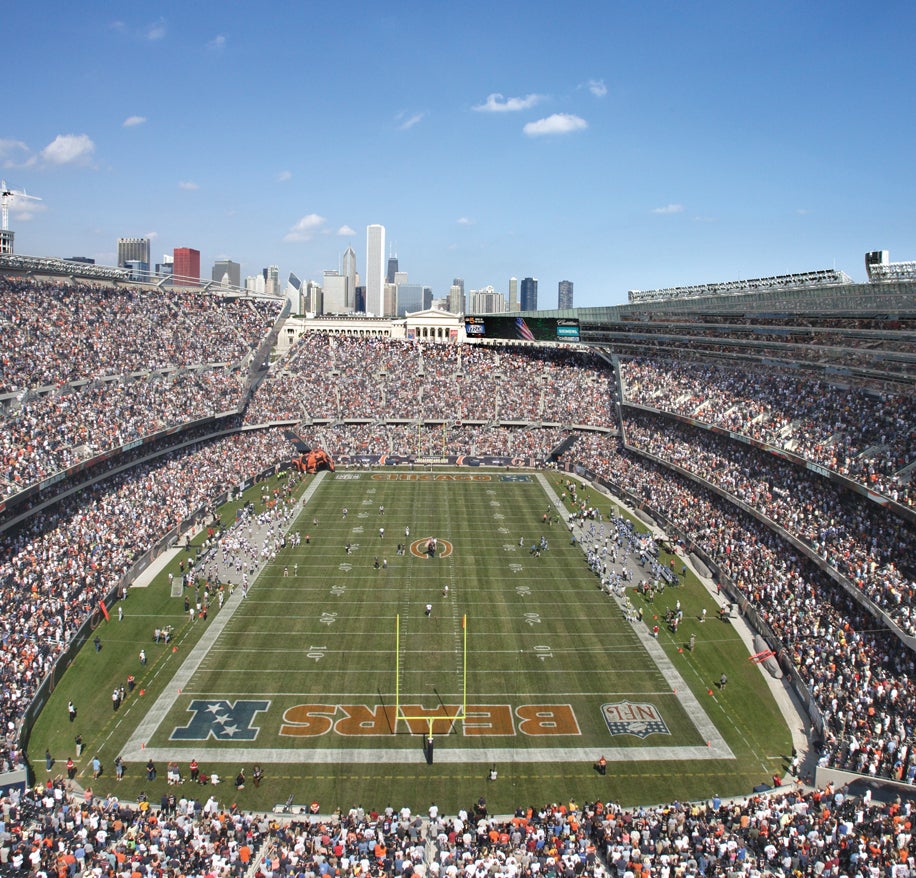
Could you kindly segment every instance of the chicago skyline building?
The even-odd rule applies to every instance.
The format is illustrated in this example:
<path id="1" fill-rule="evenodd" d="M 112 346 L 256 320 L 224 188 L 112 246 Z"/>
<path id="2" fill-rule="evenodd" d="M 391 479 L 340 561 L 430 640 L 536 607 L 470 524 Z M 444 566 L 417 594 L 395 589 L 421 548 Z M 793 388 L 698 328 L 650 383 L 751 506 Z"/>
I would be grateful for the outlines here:
<path id="1" fill-rule="evenodd" d="M 150 265 L 150 239 L 145 237 L 140 238 L 119 238 L 117 242 L 117 263 L 118 267 L 125 267 L 127 262 L 137 262 L 145 264 L 147 271 Z"/>
<path id="2" fill-rule="evenodd" d="M 365 305 L 366 313 L 376 316 L 385 316 L 384 306 L 385 262 L 385 227 L 378 224 L 367 225 L 366 272 L 366 300 Z"/>
<path id="3" fill-rule="evenodd" d="M 188 285 L 199 285 L 200 279 L 200 251 L 192 248 L 184 247 L 176 247 L 173 252 L 173 285 Z"/>
<path id="4" fill-rule="evenodd" d="M 537 310 L 537 295 L 538 279 L 527 277 L 521 281 L 520 298 L 520 311 L 533 311 Z"/>
<path id="5" fill-rule="evenodd" d="M 397 283 L 396 276 L 399 270 L 399 264 L 397 254 L 390 254 L 387 261 L 386 282 L 389 283 Z"/>
<path id="6" fill-rule="evenodd" d="M 415 312 L 423 310 L 423 286 L 419 284 L 402 283 L 397 285 L 397 317 L 403 317 L 409 312 Z"/>
<path id="7" fill-rule="evenodd" d="M 469 313 L 481 314 L 484 313 L 502 313 L 506 311 L 506 300 L 503 294 L 497 292 L 491 284 L 481 289 L 468 291 L 468 309 Z"/>
<path id="8" fill-rule="evenodd" d="M 341 274 L 346 278 L 347 282 L 345 305 L 347 311 L 351 312 L 357 309 L 355 307 L 357 280 L 356 255 L 351 245 L 347 249 L 344 253 L 341 262 Z"/>
<path id="9" fill-rule="evenodd" d="M 558 284 L 558 309 L 573 309 L 573 282 L 566 280 L 561 280 Z"/>
<path id="10" fill-rule="evenodd" d="M 267 268 L 263 269 L 263 274 L 265 282 L 264 290 L 266 294 L 271 295 L 279 296 L 281 292 L 280 288 L 279 271 L 279 266 L 272 265 Z"/>
<path id="11" fill-rule="evenodd" d="M 465 299 L 463 287 L 463 282 L 460 284 L 456 282 L 463 280 L 461 278 L 456 278 L 450 289 L 448 297 L 448 310 L 452 313 L 465 313 Z"/>
<path id="12" fill-rule="evenodd" d="M 516 277 L 510 277 L 509 281 L 508 310 L 510 311 L 514 311 L 518 310 L 518 281 Z"/>
<path id="13" fill-rule="evenodd" d="M 213 281 L 221 284 L 225 283 L 234 287 L 240 287 L 241 283 L 241 264 L 228 260 L 217 260 L 213 265 L 211 277 Z"/>
<path id="14" fill-rule="evenodd" d="M 326 270 L 323 274 L 322 286 L 323 298 L 323 313 L 334 314 L 345 314 L 349 312 L 346 302 L 347 294 L 347 278 L 336 270 Z"/>

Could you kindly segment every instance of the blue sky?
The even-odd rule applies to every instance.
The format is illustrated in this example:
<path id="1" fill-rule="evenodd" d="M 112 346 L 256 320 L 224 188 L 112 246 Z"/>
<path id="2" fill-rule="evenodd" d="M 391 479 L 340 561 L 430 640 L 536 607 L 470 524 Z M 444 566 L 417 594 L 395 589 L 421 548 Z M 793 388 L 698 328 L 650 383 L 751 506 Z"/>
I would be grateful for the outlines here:
<path id="1" fill-rule="evenodd" d="M 13 202 L 10 221 L 19 254 L 90 257 L 112 265 L 118 236 L 151 236 L 154 262 L 178 245 L 199 248 L 205 276 L 217 258 L 240 261 L 243 277 L 271 264 L 315 280 L 352 244 L 363 273 L 366 225 L 380 222 L 410 279 L 444 295 L 455 275 L 470 289 L 490 285 L 507 293 L 509 276 L 539 278 L 539 307 L 555 308 L 559 279 L 574 281 L 576 306 L 620 304 L 630 288 L 646 289 L 836 267 L 862 281 L 866 250 L 890 249 L 892 261 L 916 260 L 916 63 L 911 59 L 916 7 L 912 2 L 609 2 L 311 2 L 58 3 L 6 1 L 2 14 L 6 81 L 0 129 L 0 172 L 9 185 L 42 197 L 42 202 Z"/>

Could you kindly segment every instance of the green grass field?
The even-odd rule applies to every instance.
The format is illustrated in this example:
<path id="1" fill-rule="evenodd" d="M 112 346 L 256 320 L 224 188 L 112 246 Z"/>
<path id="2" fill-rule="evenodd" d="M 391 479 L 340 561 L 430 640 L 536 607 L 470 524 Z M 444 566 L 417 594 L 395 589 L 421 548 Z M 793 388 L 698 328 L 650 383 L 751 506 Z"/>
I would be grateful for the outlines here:
<path id="1" fill-rule="evenodd" d="M 646 623 L 628 623 L 616 601 L 602 592 L 564 524 L 543 524 L 542 516 L 561 492 L 559 475 L 548 475 L 552 494 L 537 475 L 466 470 L 452 473 L 341 472 L 306 478 L 299 489 L 311 492 L 293 529 L 310 536 L 268 566 L 243 600 L 239 589 L 222 610 L 193 625 L 183 612 L 183 598 L 170 597 L 165 570 L 150 587 L 133 589 L 124 606 L 125 620 L 102 623 L 100 654 L 89 643 L 55 691 L 33 732 L 28 749 L 40 775 L 45 747 L 57 758 L 56 772 L 73 750 L 73 735 L 78 729 L 88 745 L 79 764 L 79 783 L 92 783 L 89 761 L 97 752 L 106 768 L 95 792 L 112 789 L 114 757 L 123 753 L 129 769 L 117 792 L 129 800 L 142 789 L 156 800 L 166 790 L 165 763 L 174 757 L 185 772 L 192 756 L 227 779 L 221 787 L 189 789 L 249 808 L 269 808 L 291 796 L 296 803 L 319 801 L 324 811 L 353 804 L 461 808 L 483 795 L 496 811 L 570 798 L 654 802 L 747 792 L 785 766 L 791 738 L 761 676 L 731 625 L 715 619 L 715 603 L 694 577 L 643 606 Z M 662 625 L 658 641 L 647 636 L 652 619 L 680 599 L 686 617 L 675 639 Z M 129 673 L 135 673 L 139 686 L 118 712 L 111 711 L 110 692 Z M 259 762 L 266 772 L 262 787 L 235 791 L 230 779 Z M 170 645 L 151 643 L 153 627 L 173 624 L 176 636 Z M 159 779 L 149 784 L 142 769 L 148 757 L 156 761 Z M 602 753 L 610 761 L 607 776 L 598 776 L 592 765 Z M 527 548 L 544 535 L 550 548 L 535 558 Z M 66 703 L 71 697 L 80 708 L 77 723 L 67 722 Z M 422 553 L 429 536 L 439 539 L 437 558 Z M 435 746 L 431 765 L 422 746 L 431 729 Z M 726 690 L 711 686 L 724 670 L 731 680 Z M 607 514 L 610 501 L 594 494 L 595 504 Z M 150 658 L 142 668 L 135 657 L 142 646 Z M 698 640 L 693 653 L 684 648 L 692 633 Z M 499 771 L 495 783 L 485 780 L 492 765 Z M 710 620 L 698 622 L 704 606 Z"/>

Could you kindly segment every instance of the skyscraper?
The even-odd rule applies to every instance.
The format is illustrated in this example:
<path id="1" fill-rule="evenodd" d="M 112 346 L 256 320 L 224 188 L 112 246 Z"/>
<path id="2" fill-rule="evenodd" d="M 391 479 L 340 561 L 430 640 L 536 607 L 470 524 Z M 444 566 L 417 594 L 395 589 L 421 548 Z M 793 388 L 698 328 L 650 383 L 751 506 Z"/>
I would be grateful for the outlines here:
<path id="1" fill-rule="evenodd" d="M 356 254 L 352 247 L 349 245 L 342 258 L 341 267 L 341 273 L 347 280 L 346 300 L 345 303 L 347 311 L 351 312 L 355 310 L 355 294 L 357 282 L 356 259 Z"/>
<path id="2" fill-rule="evenodd" d="M 200 275 L 200 251 L 192 248 L 180 247 L 174 249 L 173 286 L 194 286 L 199 285 Z"/>
<path id="3" fill-rule="evenodd" d="M 492 285 L 489 285 L 481 290 L 470 290 L 467 297 L 468 301 L 468 311 L 475 314 L 492 313 L 503 313 L 506 309 L 506 304 L 504 295 L 496 292 Z"/>
<path id="4" fill-rule="evenodd" d="M 302 314 L 306 310 L 302 307 L 303 287 L 301 279 L 294 273 L 290 272 L 287 283 L 286 293 L 286 297 L 289 301 L 293 314 Z"/>
<path id="5" fill-rule="evenodd" d="M 385 283 L 383 286 L 383 298 L 381 310 L 381 316 L 392 316 L 396 314 L 397 310 L 397 300 L 398 288 L 396 284 Z"/>
<path id="6" fill-rule="evenodd" d="M 423 286 L 418 284 L 411 284 L 406 283 L 397 285 L 397 317 L 404 317 L 408 312 L 415 312 L 423 310 Z"/>
<path id="7" fill-rule="evenodd" d="M 281 293 L 279 277 L 279 267 L 273 264 L 264 270 L 265 286 L 265 292 L 269 295 L 279 296 Z"/>
<path id="8" fill-rule="evenodd" d="M 214 263 L 211 276 L 213 281 L 221 284 L 225 281 L 228 285 L 239 288 L 241 279 L 240 272 L 240 264 L 227 259 L 228 260 L 219 260 Z"/>
<path id="9" fill-rule="evenodd" d="M 383 298 L 384 294 L 385 272 L 384 256 L 385 250 L 385 229 L 383 225 L 374 224 L 367 227 L 366 270 L 366 313 L 378 316 L 385 316 Z"/>
<path id="10" fill-rule="evenodd" d="M 573 309 L 573 282 L 566 280 L 561 280 L 558 285 L 558 309 Z"/>
<path id="11" fill-rule="evenodd" d="M 509 298 L 508 311 L 518 311 L 518 279 L 512 276 L 509 280 Z"/>
<path id="12" fill-rule="evenodd" d="M 463 288 L 454 282 L 450 289 L 448 299 L 448 310 L 453 313 L 464 313 L 465 309 L 465 300 Z"/>
<path id="13" fill-rule="evenodd" d="M 117 244 L 117 263 L 119 267 L 124 267 L 128 261 L 144 263 L 148 271 L 150 264 L 150 238 L 119 238 Z"/>
<path id="14" fill-rule="evenodd" d="M 346 301 L 346 291 L 347 279 L 337 271 L 327 270 L 323 274 L 322 288 L 324 305 L 324 312 L 330 314 L 344 314 L 348 312 Z"/>
<path id="15" fill-rule="evenodd" d="M 398 272 L 399 268 L 398 258 L 396 254 L 390 254 L 387 261 L 386 283 L 397 283 L 395 276 Z"/>
<path id="16" fill-rule="evenodd" d="M 520 311 L 533 311 L 537 310 L 537 291 L 538 281 L 534 278 L 526 277 L 521 282 L 521 288 Z"/>

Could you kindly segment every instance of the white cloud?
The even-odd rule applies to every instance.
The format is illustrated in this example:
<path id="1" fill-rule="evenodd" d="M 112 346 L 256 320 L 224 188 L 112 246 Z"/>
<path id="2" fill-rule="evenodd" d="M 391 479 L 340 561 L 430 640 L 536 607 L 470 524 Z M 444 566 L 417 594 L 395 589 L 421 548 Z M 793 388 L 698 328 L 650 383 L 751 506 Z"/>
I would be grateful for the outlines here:
<path id="1" fill-rule="evenodd" d="M 16 156 L 19 154 L 28 154 L 29 150 L 27 145 L 21 141 L 9 139 L 0 139 L 0 163 L 5 168 L 16 167 Z"/>
<path id="2" fill-rule="evenodd" d="M 300 218 L 290 230 L 282 239 L 286 242 L 302 242 L 311 240 L 314 235 L 321 232 L 325 222 L 325 218 L 317 214 L 313 213 Z"/>
<path id="3" fill-rule="evenodd" d="M 200 187 L 196 182 L 190 181 L 179 181 L 178 185 L 180 189 L 190 191 L 198 190 Z"/>
<path id="4" fill-rule="evenodd" d="M 138 115 L 133 115 L 126 118 L 122 124 L 122 127 L 133 127 L 141 125 L 147 121 L 146 117 Z"/>
<path id="5" fill-rule="evenodd" d="M 664 206 L 655 208 L 652 209 L 651 213 L 658 215 L 670 215 L 682 213 L 684 210 L 684 205 L 677 203 L 670 203 Z"/>
<path id="6" fill-rule="evenodd" d="M 588 123 L 580 117 L 571 114 L 559 113 L 524 125 L 523 133 L 530 137 L 564 134 L 588 128 Z"/>
<path id="7" fill-rule="evenodd" d="M 153 232 L 148 232 L 145 237 L 149 238 L 151 241 L 155 240 L 159 237 L 159 233 L 158 232 L 152 231 Z"/>
<path id="8" fill-rule="evenodd" d="M 338 229 L 337 235 L 343 237 L 351 237 L 357 234 L 350 226 L 345 224 Z"/>
<path id="9" fill-rule="evenodd" d="M 66 135 L 59 135 L 41 151 L 41 159 L 48 164 L 55 165 L 83 165 L 88 164 L 95 149 L 93 141 L 86 134 L 76 135 L 70 134 Z"/>
<path id="10" fill-rule="evenodd" d="M 213 51 L 221 51 L 225 49 L 227 41 L 227 36 L 223 34 L 219 34 L 207 43 L 207 48 Z"/>
<path id="11" fill-rule="evenodd" d="M 484 103 L 473 107 L 474 111 L 489 112 L 514 112 L 528 109 L 533 107 L 544 99 L 544 96 L 534 93 L 521 97 L 514 97 L 506 99 L 501 93 L 491 93 Z"/>
<path id="12" fill-rule="evenodd" d="M 587 81 L 586 86 L 592 95 L 599 98 L 606 96 L 608 90 L 603 80 L 593 80 L 595 79 Z"/>
<path id="13" fill-rule="evenodd" d="M 157 21 L 147 26 L 145 30 L 145 38 L 151 41 L 157 41 L 162 39 L 166 36 L 167 30 L 166 22 L 162 17 Z"/>
<path id="14" fill-rule="evenodd" d="M 277 174 L 276 181 L 280 183 L 289 181 L 292 177 L 292 173 L 288 170 L 284 170 Z"/>
<path id="15" fill-rule="evenodd" d="M 473 220 L 467 217 L 460 217 L 456 222 L 460 225 L 468 226 L 473 225 Z"/>
<path id="16" fill-rule="evenodd" d="M 426 113 L 420 112 L 411 115 L 405 119 L 397 126 L 399 130 L 407 130 L 413 127 L 423 119 Z M 402 118 L 406 114 L 402 113 L 395 118 L 399 119 Z"/>

